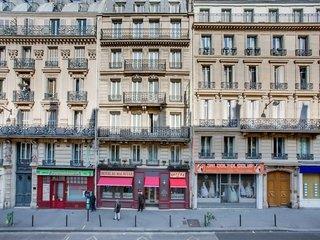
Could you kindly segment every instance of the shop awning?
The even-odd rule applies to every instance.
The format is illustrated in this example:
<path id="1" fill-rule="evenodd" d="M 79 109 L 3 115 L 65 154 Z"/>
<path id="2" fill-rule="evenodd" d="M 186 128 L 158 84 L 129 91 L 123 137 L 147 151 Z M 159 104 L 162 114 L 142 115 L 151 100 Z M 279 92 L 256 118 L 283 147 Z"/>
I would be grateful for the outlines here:
<path id="1" fill-rule="evenodd" d="M 128 186 L 132 187 L 133 178 L 129 178 L 125 177 L 124 178 L 120 177 L 100 177 L 97 185 L 100 186 L 124 186 L 124 187 Z"/>
<path id="2" fill-rule="evenodd" d="M 170 188 L 187 188 L 187 184 L 186 179 L 182 178 L 170 178 Z"/>
<path id="3" fill-rule="evenodd" d="M 320 173 L 320 166 L 301 166 L 299 167 L 300 173 Z"/>
<path id="4" fill-rule="evenodd" d="M 155 176 L 146 176 L 145 179 L 144 183 L 144 187 L 159 187 L 159 177 Z"/>

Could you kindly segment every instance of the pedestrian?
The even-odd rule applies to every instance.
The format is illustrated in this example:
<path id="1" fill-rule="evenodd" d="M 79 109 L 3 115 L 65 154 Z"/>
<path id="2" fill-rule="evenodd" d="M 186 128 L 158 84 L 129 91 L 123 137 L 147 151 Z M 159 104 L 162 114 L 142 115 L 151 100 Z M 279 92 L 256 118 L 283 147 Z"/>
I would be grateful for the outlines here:
<path id="1" fill-rule="evenodd" d="M 91 211 L 96 211 L 96 198 L 93 192 L 92 191 L 90 198 L 90 205 Z"/>
<path id="2" fill-rule="evenodd" d="M 116 202 L 114 210 L 115 214 L 114 216 L 114 220 L 118 220 L 119 222 L 120 218 L 120 215 L 121 205 L 119 201 L 120 200 L 116 200 Z"/>
<path id="3" fill-rule="evenodd" d="M 139 190 L 138 193 L 138 212 L 140 211 L 142 212 L 144 208 L 144 205 L 145 201 L 144 196 L 141 190 Z"/>

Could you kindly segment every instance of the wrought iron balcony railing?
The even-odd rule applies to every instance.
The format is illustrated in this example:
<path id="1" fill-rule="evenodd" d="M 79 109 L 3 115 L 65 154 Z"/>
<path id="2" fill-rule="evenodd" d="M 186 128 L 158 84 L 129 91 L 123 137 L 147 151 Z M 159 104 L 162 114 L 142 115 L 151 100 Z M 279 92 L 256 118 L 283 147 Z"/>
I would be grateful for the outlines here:
<path id="1" fill-rule="evenodd" d="M 83 167 L 84 165 L 83 164 L 83 160 L 79 159 L 73 159 L 75 160 L 70 160 L 70 166 L 75 167 Z"/>
<path id="2" fill-rule="evenodd" d="M 0 68 L 4 68 L 7 67 L 7 61 L 5 60 L 0 59 Z"/>
<path id="3" fill-rule="evenodd" d="M 43 166 L 55 166 L 56 165 L 56 161 L 53 159 L 45 159 L 47 160 L 43 160 L 42 163 Z"/>
<path id="4" fill-rule="evenodd" d="M 199 126 L 202 127 L 215 127 L 215 120 L 213 119 L 199 119 Z"/>
<path id="5" fill-rule="evenodd" d="M 109 68 L 112 69 L 118 69 L 122 68 L 123 64 L 122 62 L 109 62 Z"/>
<path id="6" fill-rule="evenodd" d="M 108 100 L 111 102 L 121 101 L 122 99 L 122 95 L 116 94 L 118 95 L 108 95 Z"/>
<path id="7" fill-rule="evenodd" d="M 260 90 L 262 87 L 262 83 L 260 82 L 245 82 L 244 86 L 246 90 Z"/>
<path id="8" fill-rule="evenodd" d="M 113 158 L 109 158 L 107 162 L 108 165 L 122 165 L 122 162 L 120 158 L 115 157 Z"/>
<path id="9" fill-rule="evenodd" d="M 288 159 L 288 154 L 284 153 L 271 153 L 271 158 L 275 160 L 284 160 Z"/>
<path id="10" fill-rule="evenodd" d="M 29 158 L 22 158 L 18 157 L 17 162 L 17 167 L 22 166 L 30 166 L 31 161 L 32 163 L 32 159 L 31 157 Z"/>
<path id="11" fill-rule="evenodd" d="M 261 53 L 261 49 L 259 48 L 247 48 L 244 50 L 244 54 L 248 56 L 259 56 Z"/>
<path id="12" fill-rule="evenodd" d="M 5 100 L 6 98 L 6 93 L 4 92 L 0 92 L 0 100 Z"/>
<path id="13" fill-rule="evenodd" d="M 299 83 L 295 83 L 295 89 L 298 90 L 313 90 L 313 83 L 303 82 Z"/>
<path id="14" fill-rule="evenodd" d="M 238 89 L 238 82 L 221 82 L 221 88 L 227 90 L 233 90 Z"/>
<path id="15" fill-rule="evenodd" d="M 229 153 L 223 152 L 222 155 L 222 159 L 238 159 L 238 153 Z"/>
<path id="16" fill-rule="evenodd" d="M 182 62 L 170 62 L 169 65 L 171 69 L 181 69 L 182 67 Z"/>
<path id="17" fill-rule="evenodd" d="M 236 55 L 237 53 L 237 48 L 233 47 L 234 48 L 222 48 L 221 50 L 221 54 L 224 55 Z"/>
<path id="18" fill-rule="evenodd" d="M 185 39 L 189 39 L 189 33 L 188 29 L 170 29 L 156 28 L 152 28 L 146 29 L 148 28 L 139 29 L 129 28 L 131 29 L 125 28 L 121 29 L 102 29 L 101 39 L 104 40 L 170 40 Z"/>
<path id="19" fill-rule="evenodd" d="M 13 91 L 13 102 L 34 102 L 34 91 L 26 90 L 22 90 L 16 91 L 17 90 Z"/>
<path id="20" fill-rule="evenodd" d="M 296 56 L 311 56 L 312 54 L 312 50 L 310 49 L 296 49 L 295 52 Z"/>
<path id="21" fill-rule="evenodd" d="M 285 56 L 287 55 L 287 51 L 286 49 L 278 48 L 276 49 L 271 49 L 270 51 L 270 55 L 275 56 Z"/>
<path id="22" fill-rule="evenodd" d="M 200 159 L 214 159 L 215 157 L 215 153 L 201 151 L 201 152 L 198 153 L 199 160 Z"/>
<path id="23" fill-rule="evenodd" d="M 307 154 L 298 153 L 297 155 L 297 159 L 300 160 L 314 160 L 314 154 L 307 153 Z"/>
<path id="24" fill-rule="evenodd" d="M 57 101 L 58 99 L 58 94 L 56 93 L 44 93 L 44 100 L 51 101 Z"/>
<path id="25" fill-rule="evenodd" d="M 239 123 L 238 119 L 224 119 L 217 121 L 214 119 L 199 119 L 199 127 L 206 127 L 223 128 L 234 128 L 239 127 Z"/>
<path id="26" fill-rule="evenodd" d="M 164 93 L 143 92 L 125 92 L 123 96 L 123 103 L 131 105 L 129 104 L 137 105 L 141 104 L 162 105 L 166 103 L 166 94 Z"/>
<path id="27" fill-rule="evenodd" d="M 64 36 L 73 37 L 92 37 L 96 35 L 96 27 L 94 26 L 79 27 L 78 25 L 61 25 L 57 28 L 53 28 L 49 25 L 29 25 L 27 26 L 19 25 L 17 26 L 9 26 L 1 27 L 0 30 L 0 35 L 5 36 L 28 36 L 41 37 L 45 36 L 52 37 L 66 37 Z"/>
<path id="28" fill-rule="evenodd" d="M 226 23 L 247 23 L 245 24 L 270 23 L 274 24 L 283 23 L 295 23 L 299 24 L 304 23 L 316 23 L 320 22 L 320 14 L 316 13 L 303 13 L 299 14 L 293 13 L 246 13 L 210 13 L 207 12 L 195 14 L 195 23 L 203 22 Z"/>
<path id="29" fill-rule="evenodd" d="M 159 166 L 160 162 L 160 160 L 158 159 L 147 159 L 146 161 L 146 165 L 149 166 Z"/>
<path id="30" fill-rule="evenodd" d="M 261 153 L 257 153 L 254 152 L 250 153 L 246 153 L 246 159 L 261 159 L 262 158 L 262 154 Z"/>
<path id="31" fill-rule="evenodd" d="M 74 70 L 77 69 L 88 69 L 88 59 L 84 58 L 75 58 L 71 59 L 68 59 L 68 69 Z"/>
<path id="32" fill-rule="evenodd" d="M 320 120 L 318 119 L 301 119 L 293 118 L 295 119 L 285 118 L 259 118 L 255 119 L 241 119 L 240 125 L 242 130 L 266 131 L 297 131 L 302 132 L 315 131 L 319 131 L 320 129 Z"/>
<path id="33" fill-rule="evenodd" d="M 199 55 L 214 55 L 214 49 L 212 48 L 207 47 L 209 48 L 204 47 L 206 48 L 199 48 Z"/>
<path id="34" fill-rule="evenodd" d="M 31 58 L 17 58 L 15 59 L 14 60 L 14 68 L 17 69 L 33 69 L 34 71 L 35 67 L 35 60 Z"/>
<path id="35" fill-rule="evenodd" d="M 161 71 L 161 72 L 166 70 L 166 61 L 164 60 L 125 60 L 124 65 L 124 70 L 127 71 L 131 72 L 152 71 Z"/>
<path id="36" fill-rule="evenodd" d="M 198 88 L 201 89 L 214 89 L 215 87 L 215 82 L 209 82 L 202 81 L 198 82 Z"/>
<path id="37" fill-rule="evenodd" d="M 270 83 L 270 89 L 273 90 L 287 90 L 288 88 L 288 83 Z"/>
<path id="38" fill-rule="evenodd" d="M 181 95 L 169 95 L 169 98 L 170 102 L 182 102 L 183 100 L 183 96 Z"/>
<path id="39" fill-rule="evenodd" d="M 166 127 L 155 127 L 151 128 L 139 127 L 100 127 L 99 130 L 99 137 L 114 140 L 137 140 L 150 141 L 159 140 L 178 141 L 182 141 L 189 140 L 190 135 L 190 131 L 189 127 L 174 128 Z"/>
<path id="40" fill-rule="evenodd" d="M 141 158 L 139 159 L 129 159 L 129 164 L 134 166 L 138 166 L 142 165 L 142 159 Z"/>
<path id="41" fill-rule="evenodd" d="M 87 102 L 87 91 L 68 91 L 67 100 L 69 102 Z"/>
<path id="42" fill-rule="evenodd" d="M 45 67 L 50 68 L 58 68 L 59 66 L 59 61 L 57 60 L 49 60 L 45 61 Z"/>

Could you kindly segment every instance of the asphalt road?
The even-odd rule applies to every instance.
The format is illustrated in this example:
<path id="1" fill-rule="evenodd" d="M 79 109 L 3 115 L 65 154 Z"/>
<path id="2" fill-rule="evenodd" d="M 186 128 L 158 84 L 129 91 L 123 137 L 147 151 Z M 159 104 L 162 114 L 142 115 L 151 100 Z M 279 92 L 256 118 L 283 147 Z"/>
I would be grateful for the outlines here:
<path id="1" fill-rule="evenodd" d="M 70 240 L 100 240 L 104 239 L 109 240 L 281 240 L 320 240 L 320 232 L 316 233 L 294 232 L 260 232 L 256 233 L 252 232 L 235 232 L 227 233 L 229 232 L 207 233 L 134 233 L 61 233 L 42 233 L 37 232 L 33 233 L 0 233 L 0 240 Z"/>

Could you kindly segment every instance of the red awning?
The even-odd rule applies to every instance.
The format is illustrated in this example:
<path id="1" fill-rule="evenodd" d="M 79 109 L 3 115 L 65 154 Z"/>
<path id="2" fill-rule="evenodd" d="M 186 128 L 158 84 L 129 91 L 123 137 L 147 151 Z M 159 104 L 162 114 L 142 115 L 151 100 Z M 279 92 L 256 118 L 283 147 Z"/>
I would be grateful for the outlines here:
<path id="1" fill-rule="evenodd" d="M 133 178 L 115 177 L 100 177 L 100 178 L 97 185 L 100 186 L 128 186 L 132 187 L 132 184 Z"/>
<path id="2" fill-rule="evenodd" d="M 182 178 L 170 178 L 170 188 L 187 188 L 187 186 L 186 179 Z"/>
<path id="3" fill-rule="evenodd" d="M 157 176 L 146 176 L 145 178 L 144 187 L 159 187 L 159 177 Z"/>

